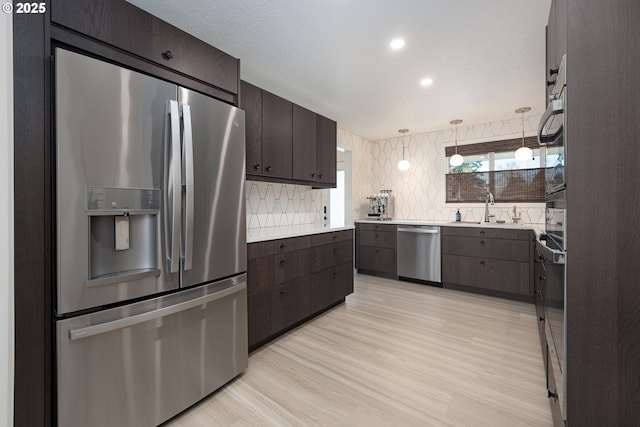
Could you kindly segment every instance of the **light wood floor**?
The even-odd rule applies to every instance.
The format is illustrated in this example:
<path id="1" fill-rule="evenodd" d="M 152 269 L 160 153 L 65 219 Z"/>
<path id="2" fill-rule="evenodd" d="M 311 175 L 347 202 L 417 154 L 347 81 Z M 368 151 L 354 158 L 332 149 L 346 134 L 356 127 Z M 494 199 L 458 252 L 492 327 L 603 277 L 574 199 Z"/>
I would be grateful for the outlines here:
<path id="1" fill-rule="evenodd" d="M 551 426 L 552 422 L 539 343 L 534 305 L 356 274 L 355 292 L 341 305 L 294 330 L 250 355 L 248 370 L 229 384 L 167 425 L 174 427 L 219 426 Z"/>

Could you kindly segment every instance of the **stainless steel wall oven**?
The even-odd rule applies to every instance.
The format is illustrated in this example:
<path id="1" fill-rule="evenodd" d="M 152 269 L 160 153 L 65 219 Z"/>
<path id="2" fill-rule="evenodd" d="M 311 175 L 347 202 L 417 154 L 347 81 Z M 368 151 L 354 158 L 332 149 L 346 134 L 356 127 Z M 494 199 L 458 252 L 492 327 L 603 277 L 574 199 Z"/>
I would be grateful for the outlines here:
<path id="1" fill-rule="evenodd" d="M 537 242 L 537 250 L 543 261 L 545 283 L 544 296 L 544 314 L 548 364 L 551 365 L 556 378 L 547 375 L 549 394 L 558 398 L 562 415 L 566 420 L 566 324 L 566 264 L 569 258 L 567 231 L 567 184 L 565 165 L 567 155 L 568 142 L 566 125 L 567 101 L 566 60 L 565 54 L 556 73 L 556 77 L 547 108 L 540 121 L 538 136 L 539 143 L 547 147 L 547 160 L 550 152 L 555 158 L 553 164 L 545 169 L 545 232 Z M 549 384 L 553 378 L 554 384 Z"/>

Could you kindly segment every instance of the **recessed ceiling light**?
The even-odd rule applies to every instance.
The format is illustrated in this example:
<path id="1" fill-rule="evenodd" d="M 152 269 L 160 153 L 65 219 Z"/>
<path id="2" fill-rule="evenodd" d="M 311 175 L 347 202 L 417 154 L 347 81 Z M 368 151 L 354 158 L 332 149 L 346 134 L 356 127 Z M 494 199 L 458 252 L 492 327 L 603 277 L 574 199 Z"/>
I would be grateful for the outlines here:
<path id="1" fill-rule="evenodd" d="M 391 41 L 390 46 L 392 49 L 396 50 L 401 48 L 404 46 L 405 42 L 403 39 L 399 39 L 399 38 Z"/>
<path id="2" fill-rule="evenodd" d="M 423 78 L 420 82 L 421 85 L 427 87 L 425 86 L 430 86 L 433 82 L 434 81 L 430 78 Z"/>

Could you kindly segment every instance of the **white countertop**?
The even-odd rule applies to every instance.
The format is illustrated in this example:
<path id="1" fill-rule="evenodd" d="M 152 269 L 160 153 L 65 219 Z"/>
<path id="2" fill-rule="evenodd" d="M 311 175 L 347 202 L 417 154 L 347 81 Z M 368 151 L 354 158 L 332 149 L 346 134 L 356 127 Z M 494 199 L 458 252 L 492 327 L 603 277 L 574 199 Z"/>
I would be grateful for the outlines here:
<path id="1" fill-rule="evenodd" d="M 545 224 L 533 223 L 524 223 L 520 224 L 506 223 L 498 223 L 492 222 L 488 223 L 466 222 L 460 222 L 437 220 L 398 220 L 383 220 L 361 219 L 354 222 L 384 224 L 407 225 L 433 225 L 440 226 L 463 227 L 493 228 L 516 229 L 529 229 L 535 231 L 537 238 L 544 232 Z"/>
<path id="2" fill-rule="evenodd" d="M 340 227 L 322 226 L 308 224 L 306 225 L 302 225 L 286 226 L 251 229 L 247 229 L 247 243 L 252 243 L 271 240 L 323 233 L 354 229 L 354 226 L 344 226 Z"/>

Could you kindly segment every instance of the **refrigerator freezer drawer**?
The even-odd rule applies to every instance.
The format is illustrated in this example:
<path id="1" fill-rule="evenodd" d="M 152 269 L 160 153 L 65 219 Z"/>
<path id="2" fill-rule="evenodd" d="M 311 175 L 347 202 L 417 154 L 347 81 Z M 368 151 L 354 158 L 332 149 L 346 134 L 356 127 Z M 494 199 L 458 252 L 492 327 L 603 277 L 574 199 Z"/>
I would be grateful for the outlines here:
<path id="1" fill-rule="evenodd" d="M 248 364 L 247 339 L 246 274 L 215 283 L 143 302 L 57 322 L 58 398 L 58 426 L 156 426 L 189 407 L 227 382 L 246 369 Z"/>

